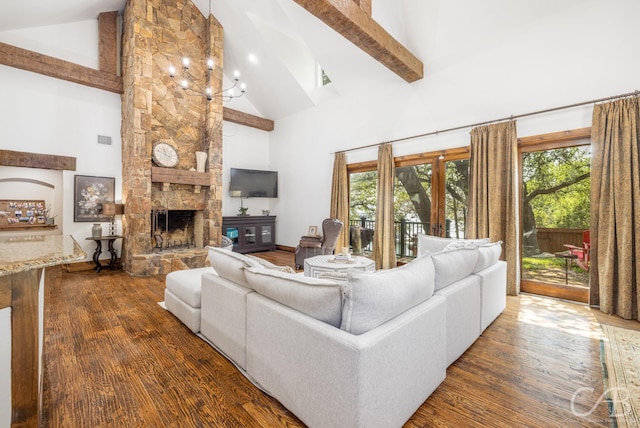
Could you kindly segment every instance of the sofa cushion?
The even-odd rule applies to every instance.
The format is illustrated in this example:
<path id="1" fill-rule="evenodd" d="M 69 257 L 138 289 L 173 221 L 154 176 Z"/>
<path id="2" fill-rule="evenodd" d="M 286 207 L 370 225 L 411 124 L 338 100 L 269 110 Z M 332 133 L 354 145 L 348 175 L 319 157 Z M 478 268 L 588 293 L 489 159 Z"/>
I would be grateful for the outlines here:
<path id="1" fill-rule="evenodd" d="M 478 256 L 478 252 L 477 248 L 461 248 L 448 251 L 442 251 L 438 253 L 432 254 L 433 262 L 435 269 L 435 292 L 471 274 L 476 264 Z"/>
<path id="2" fill-rule="evenodd" d="M 210 264 L 218 274 L 221 277 L 243 286 L 249 287 L 244 273 L 243 268 L 248 267 L 256 267 L 261 268 L 260 264 L 245 255 L 226 250 L 216 247 L 208 247 Z"/>
<path id="3" fill-rule="evenodd" d="M 206 267 L 204 268 L 199 268 L 176 271 L 167 274 L 165 281 L 166 287 L 176 297 L 188 305 L 194 308 L 201 308 L 201 275 L 206 272 L 217 273 L 210 267 Z"/>
<path id="4" fill-rule="evenodd" d="M 407 264 L 397 268 L 372 272 L 349 272 L 343 309 L 341 329 L 356 335 L 362 334 L 382 324 L 407 310 L 427 300 L 434 294 L 434 266 L 430 254 L 418 258 Z"/>
<path id="5" fill-rule="evenodd" d="M 479 245 L 486 244 L 490 242 L 489 238 L 473 239 L 464 239 L 444 238 L 418 233 L 417 238 L 418 256 L 424 255 L 428 253 L 436 253 L 444 250 L 450 243 L 463 241 L 463 245 L 469 245 L 467 243 L 474 243 Z"/>
<path id="6" fill-rule="evenodd" d="M 342 312 L 343 286 L 332 281 L 307 277 L 300 275 L 294 275 L 277 271 L 260 268 L 246 268 L 245 273 L 249 286 L 262 295 L 314 318 L 336 327 L 340 327 Z"/>
<path id="7" fill-rule="evenodd" d="M 498 261 L 502 251 L 502 241 L 497 242 L 478 246 L 478 257 L 474 269 L 472 270 L 472 274 L 478 272 L 494 264 Z"/>

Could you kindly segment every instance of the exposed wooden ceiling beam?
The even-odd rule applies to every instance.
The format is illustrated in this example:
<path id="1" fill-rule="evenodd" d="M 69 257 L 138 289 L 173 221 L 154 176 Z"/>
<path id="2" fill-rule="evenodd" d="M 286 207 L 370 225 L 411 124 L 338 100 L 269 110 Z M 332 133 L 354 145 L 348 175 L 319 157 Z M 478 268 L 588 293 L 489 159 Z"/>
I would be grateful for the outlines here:
<path id="1" fill-rule="evenodd" d="M 0 42 L 0 64 L 6 65 L 41 74 L 121 94 L 123 93 L 123 83 L 121 77 L 111 73 L 93 69 L 17 47 L 5 44 Z M 274 121 L 228 108 L 224 108 L 223 115 L 224 120 L 271 132 L 274 128 Z"/>
<path id="2" fill-rule="evenodd" d="M 122 78 L 114 74 L 89 68 L 6 44 L 0 42 L 0 64 L 6 65 L 41 74 L 121 94 L 123 93 Z M 267 131 L 271 131 L 275 128 L 273 120 L 268 119 L 224 107 L 223 114 L 224 120 Z"/>
<path id="3" fill-rule="evenodd" d="M 225 107 L 223 109 L 223 120 L 259 129 L 266 131 L 270 131 L 274 130 L 274 121 L 272 120 L 253 115 L 236 110 Z"/>
<path id="4" fill-rule="evenodd" d="M 99 69 L 102 71 L 114 74 L 118 74 L 118 53 L 117 44 L 118 38 L 117 34 L 118 28 L 117 22 L 118 16 L 118 11 L 100 13 L 98 17 L 99 31 Z"/>
<path id="5" fill-rule="evenodd" d="M 372 10 L 371 0 L 353 0 L 367 15 L 371 16 L 371 8 Z"/>
<path id="6" fill-rule="evenodd" d="M 123 92 L 123 85 L 122 78 L 115 74 L 93 69 L 28 50 L 3 43 L 0 43 L 0 64 L 9 66 L 32 72 L 112 92 L 120 94 Z"/>
<path id="7" fill-rule="evenodd" d="M 370 0 L 293 0 L 298 4 L 350 41 L 405 80 L 410 83 L 423 78 L 423 63 L 375 21 L 370 17 Z"/>
<path id="8" fill-rule="evenodd" d="M 76 157 L 71 157 L 36 153 L 5 150 L 0 150 L 0 165 L 7 166 L 22 167 L 57 170 L 65 170 L 76 171 Z"/>

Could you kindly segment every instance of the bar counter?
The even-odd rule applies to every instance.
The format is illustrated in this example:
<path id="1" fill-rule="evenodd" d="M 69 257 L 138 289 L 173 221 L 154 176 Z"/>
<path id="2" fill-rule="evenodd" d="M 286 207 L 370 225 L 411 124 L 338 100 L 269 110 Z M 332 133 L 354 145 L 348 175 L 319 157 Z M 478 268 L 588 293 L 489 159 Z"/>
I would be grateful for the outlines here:
<path id="1" fill-rule="evenodd" d="M 26 235 L 24 236 L 0 236 L 0 276 L 41 268 L 84 259 L 87 255 L 70 235 Z"/>
<path id="2" fill-rule="evenodd" d="M 0 350 L 2 361 L 10 360 L 10 380 L 11 400 L 8 404 L 6 391 L 9 387 L 8 383 L 0 382 L 0 425 L 4 425 L 10 412 L 11 427 L 38 427 L 41 409 L 43 372 L 42 359 L 43 352 L 45 268 L 69 262 L 82 260 L 87 256 L 72 237 L 67 235 L 25 235 L 23 236 L 0 236 L 0 312 L 6 314 L 9 307 L 11 321 L 0 327 L 6 340 L 5 329 L 10 332 L 11 352 L 5 345 Z M 0 379 L 5 379 L 0 372 Z"/>

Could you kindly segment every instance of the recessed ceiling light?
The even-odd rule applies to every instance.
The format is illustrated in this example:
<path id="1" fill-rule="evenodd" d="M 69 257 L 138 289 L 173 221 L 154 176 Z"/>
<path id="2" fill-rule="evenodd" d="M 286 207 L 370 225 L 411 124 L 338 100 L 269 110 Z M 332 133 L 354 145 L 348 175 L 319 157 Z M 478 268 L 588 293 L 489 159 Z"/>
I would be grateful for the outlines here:
<path id="1" fill-rule="evenodd" d="M 254 64 L 257 64 L 258 62 L 258 58 L 255 54 L 251 53 L 248 56 L 249 63 L 250 62 Z"/>

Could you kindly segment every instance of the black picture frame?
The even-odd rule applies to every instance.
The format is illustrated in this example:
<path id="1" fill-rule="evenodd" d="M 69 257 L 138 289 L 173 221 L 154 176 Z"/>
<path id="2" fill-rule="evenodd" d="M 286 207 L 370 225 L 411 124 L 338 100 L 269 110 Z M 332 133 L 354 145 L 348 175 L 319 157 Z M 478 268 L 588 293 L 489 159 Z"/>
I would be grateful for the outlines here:
<path id="1" fill-rule="evenodd" d="M 112 218 L 102 215 L 102 204 L 109 202 L 114 203 L 115 182 L 115 178 L 111 177 L 102 177 L 79 175 L 75 175 L 74 180 L 74 222 L 110 222 Z"/>

